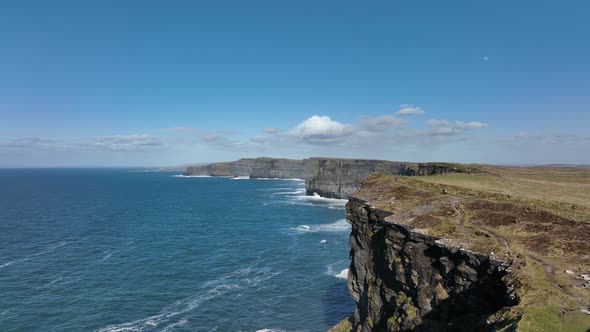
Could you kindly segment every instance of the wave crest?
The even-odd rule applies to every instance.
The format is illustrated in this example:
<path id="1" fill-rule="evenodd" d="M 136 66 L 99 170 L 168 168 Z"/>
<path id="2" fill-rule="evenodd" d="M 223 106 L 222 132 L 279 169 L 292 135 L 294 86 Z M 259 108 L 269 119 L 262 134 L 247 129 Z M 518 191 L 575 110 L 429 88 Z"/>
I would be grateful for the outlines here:
<path id="1" fill-rule="evenodd" d="M 328 224 L 310 225 L 301 225 L 291 228 L 291 230 L 297 233 L 307 233 L 328 232 L 348 232 L 351 228 L 350 224 L 347 223 L 346 219 L 340 219 L 336 221 Z"/>

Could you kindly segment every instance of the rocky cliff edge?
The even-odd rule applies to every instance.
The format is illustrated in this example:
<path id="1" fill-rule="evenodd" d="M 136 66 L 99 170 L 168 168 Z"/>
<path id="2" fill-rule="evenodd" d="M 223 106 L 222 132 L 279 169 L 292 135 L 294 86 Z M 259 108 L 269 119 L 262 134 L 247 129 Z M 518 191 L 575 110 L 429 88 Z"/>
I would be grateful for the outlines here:
<path id="1" fill-rule="evenodd" d="M 347 220 L 352 226 L 348 287 L 357 304 L 355 312 L 330 331 L 587 331 L 590 327 L 590 224 L 569 218 L 558 211 L 549 211 L 510 197 L 452 186 L 427 183 L 416 178 L 375 175 L 368 178 L 347 204 Z"/>
<path id="2" fill-rule="evenodd" d="M 252 178 L 277 178 L 281 179 L 294 178 L 306 180 L 306 191 L 308 196 L 316 193 L 323 197 L 334 198 L 348 198 L 350 194 L 356 190 L 362 181 L 372 174 L 406 175 L 410 176 L 441 175 L 455 173 L 477 173 L 483 171 L 475 166 L 445 163 L 412 163 L 381 160 L 359 159 L 327 158 L 315 157 L 302 160 L 260 157 L 260 158 L 246 158 L 231 162 L 214 163 L 207 165 L 188 167 L 184 175 L 189 176 L 248 176 Z"/>

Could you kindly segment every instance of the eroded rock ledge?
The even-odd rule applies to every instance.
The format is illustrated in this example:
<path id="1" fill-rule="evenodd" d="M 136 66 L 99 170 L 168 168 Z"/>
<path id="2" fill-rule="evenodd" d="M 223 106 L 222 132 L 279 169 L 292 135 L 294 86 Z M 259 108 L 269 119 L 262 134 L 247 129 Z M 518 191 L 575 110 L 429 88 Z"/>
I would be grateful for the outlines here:
<path id="1" fill-rule="evenodd" d="M 347 220 L 353 226 L 350 238 L 351 256 L 348 284 L 351 294 L 358 304 L 348 323 L 351 331 L 469 331 L 507 327 L 515 322 L 508 319 L 490 319 L 490 316 L 504 308 L 518 303 L 518 299 L 510 282 L 509 263 L 491 257 L 444 244 L 440 239 L 413 230 L 408 226 L 389 219 L 391 213 L 377 209 L 361 199 L 353 197 L 347 205 Z"/>

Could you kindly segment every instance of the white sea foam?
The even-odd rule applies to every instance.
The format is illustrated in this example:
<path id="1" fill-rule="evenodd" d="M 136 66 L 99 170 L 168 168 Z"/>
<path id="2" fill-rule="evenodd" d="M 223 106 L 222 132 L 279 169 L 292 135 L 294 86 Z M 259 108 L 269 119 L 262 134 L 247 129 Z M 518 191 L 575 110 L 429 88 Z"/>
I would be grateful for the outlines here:
<path id="1" fill-rule="evenodd" d="M 112 252 L 108 251 L 104 252 L 105 254 L 105 256 L 99 260 L 100 262 L 104 261 L 108 259 L 112 256 Z"/>
<path id="2" fill-rule="evenodd" d="M 7 262 L 0 265 L 0 268 L 2 268 L 10 266 L 14 264 L 14 263 L 23 262 L 33 258 L 34 257 L 46 254 L 52 252 L 57 249 L 67 244 L 67 242 L 61 242 L 61 243 L 54 245 L 52 245 L 41 251 L 30 255 L 23 258 Z"/>
<path id="3" fill-rule="evenodd" d="M 339 266 L 341 267 L 345 264 L 346 260 L 342 260 L 335 263 L 329 264 L 327 265 L 327 269 L 326 274 L 340 279 L 348 279 L 348 275 L 349 269 L 347 268 L 344 269 L 339 272 L 335 272 L 338 270 L 335 270 L 335 266 Z"/>
<path id="4" fill-rule="evenodd" d="M 290 181 L 301 182 L 305 182 L 305 180 L 304 179 L 290 178 L 256 178 L 254 179 L 259 180 L 268 181 L 266 180 L 275 181 L 277 180 L 282 181 Z"/>
<path id="5" fill-rule="evenodd" d="M 182 316 L 198 307 L 203 303 L 213 298 L 244 288 L 251 287 L 255 287 L 259 284 L 279 274 L 281 272 L 275 272 L 267 267 L 258 267 L 259 260 L 247 267 L 239 269 L 218 278 L 205 283 L 197 293 L 192 296 L 179 300 L 161 310 L 159 314 L 125 323 L 111 325 L 98 330 L 100 332 L 142 331 L 147 328 L 167 325 L 162 331 L 171 330 L 175 327 L 186 325 L 189 322 Z"/>
<path id="6" fill-rule="evenodd" d="M 173 175 L 173 177 L 188 178 L 206 178 L 211 177 L 213 176 L 207 175 Z"/>
<path id="7" fill-rule="evenodd" d="M 248 176 L 239 176 L 231 178 L 233 180 L 243 180 L 250 179 L 250 177 Z"/>
<path id="8" fill-rule="evenodd" d="M 296 198 L 314 202 L 322 202 L 341 205 L 344 206 L 349 201 L 346 199 L 339 199 L 322 197 L 316 193 L 315 193 L 311 196 L 304 195 L 302 196 L 297 196 Z"/>
<path id="9" fill-rule="evenodd" d="M 335 275 L 335 277 L 343 279 L 348 279 L 348 277 L 349 269 L 343 269 L 339 274 Z"/>
<path id="10" fill-rule="evenodd" d="M 320 244 L 324 244 L 328 241 L 324 239 L 320 241 Z"/>
<path id="11" fill-rule="evenodd" d="M 329 232 L 345 232 L 349 231 L 351 227 L 346 221 L 346 219 L 341 219 L 331 223 L 327 224 L 309 225 L 301 225 L 291 228 L 291 230 L 297 233 L 306 233 Z"/>
<path id="12" fill-rule="evenodd" d="M 293 229 L 299 231 L 304 232 L 311 232 L 312 230 L 310 226 L 306 225 L 300 225 L 296 227 Z"/>
<path id="13" fill-rule="evenodd" d="M 48 283 L 49 284 L 44 285 L 44 287 L 47 287 L 52 285 L 62 280 L 64 278 L 60 277 L 58 278 L 57 278 Z"/>
<path id="14" fill-rule="evenodd" d="M 317 228 L 319 231 L 334 232 L 346 232 L 350 230 L 351 228 L 350 224 L 347 223 L 346 219 L 340 219 L 332 223 L 323 225 L 318 225 Z"/>
<path id="15" fill-rule="evenodd" d="M 305 194 L 305 189 L 300 189 L 293 191 L 289 191 L 273 192 L 273 194 L 280 195 L 294 195 Z"/>
<path id="16" fill-rule="evenodd" d="M 265 202 L 264 205 L 288 205 L 311 206 L 316 206 L 334 209 L 342 209 L 348 201 L 347 199 L 338 199 L 322 197 L 316 193 L 311 196 L 306 195 L 304 186 L 299 188 L 289 188 L 296 190 L 288 191 L 271 192 L 274 196 L 275 194 L 278 199 L 271 202 Z M 278 197 L 284 197 L 284 200 Z"/>
<path id="17" fill-rule="evenodd" d="M 262 329 L 255 331 L 258 332 L 286 332 L 286 330 L 274 329 L 268 329 L 264 328 L 266 329 Z"/>
<path id="18" fill-rule="evenodd" d="M 54 245 L 51 246 L 40 252 L 34 254 L 31 256 L 37 256 L 45 254 L 53 251 L 67 244 L 67 242 L 61 242 L 61 243 Z"/>
<path id="19" fill-rule="evenodd" d="M 182 319 L 178 321 L 168 325 L 162 330 L 163 332 L 172 331 L 179 327 L 182 327 L 188 324 L 188 320 L 186 319 Z"/>
<path id="20" fill-rule="evenodd" d="M 0 268 L 3 268 L 11 265 L 15 263 L 15 261 L 10 261 L 8 262 L 7 262 L 3 264 L 0 265 Z"/>
<path id="21" fill-rule="evenodd" d="M 257 189 L 257 191 L 274 191 L 285 190 L 294 189 L 290 187 L 279 187 L 277 188 L 271 188 Z"/>
<path id="22" fill-rule="evenodd" d="M 280 205 L 285 204 L 289 205 L 306 206 L 318 206 L 330 209 L 334 209 L 341 210 L 343 207 L 340 205 L 319 204 L 316 203 L 296 201 L 294 202 L 272 202 L 264 204 L 265 205 Z"/>

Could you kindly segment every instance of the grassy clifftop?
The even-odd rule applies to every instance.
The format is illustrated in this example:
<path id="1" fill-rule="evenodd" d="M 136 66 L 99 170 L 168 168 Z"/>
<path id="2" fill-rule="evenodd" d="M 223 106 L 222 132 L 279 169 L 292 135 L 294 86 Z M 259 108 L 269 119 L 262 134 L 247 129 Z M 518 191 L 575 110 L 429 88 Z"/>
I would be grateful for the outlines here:
<path id="1" fill-rule="evenodd" d="M 505 314 L 519 317 L 518 331 L 587 331 L 590 327 L 590 249 L 590 170 L 569 168 L 525 168 L 480 166 L 486 173 L 414 177 L 375 175 L 368 178 L 354 195 L 373 204 L 377 208 L 392 212 L 391 222 L 406 224 L 423 233 L 440 238 L 449 244 L 512 262 L 520 303 Z"/>

